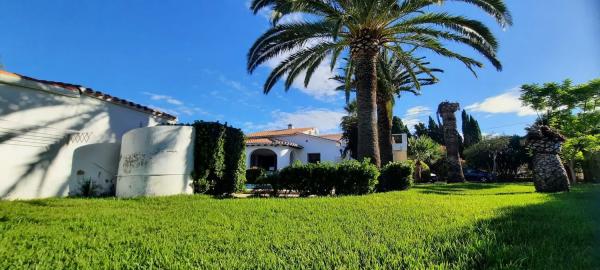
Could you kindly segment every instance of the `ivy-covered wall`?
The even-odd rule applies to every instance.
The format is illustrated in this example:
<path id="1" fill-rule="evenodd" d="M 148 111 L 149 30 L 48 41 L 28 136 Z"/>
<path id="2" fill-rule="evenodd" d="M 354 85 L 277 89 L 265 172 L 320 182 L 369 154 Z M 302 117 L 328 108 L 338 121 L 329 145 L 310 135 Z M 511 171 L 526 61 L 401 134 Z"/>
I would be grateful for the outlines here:
<path id="1" fill-rule="evenodd" d="M 218 195 L 233 193 L 242 189 L 245 181 L 245 138 L 243 132 L 239 129 L 235 128 L 216 122 L 209 122 L 197 121 L 192 124 L 195 130 L 194 169 L 192 176 L 194 181 L 194 193 L 206 193 Z"/>

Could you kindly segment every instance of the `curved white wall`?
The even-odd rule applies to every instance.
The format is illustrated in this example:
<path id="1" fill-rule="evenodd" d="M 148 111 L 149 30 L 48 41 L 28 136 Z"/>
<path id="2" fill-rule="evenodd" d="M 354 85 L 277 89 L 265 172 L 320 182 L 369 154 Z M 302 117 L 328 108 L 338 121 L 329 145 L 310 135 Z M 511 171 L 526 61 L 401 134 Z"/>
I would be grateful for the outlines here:
<path id="1" fill-rule="evenodd" d="M 120 144 L 116 143 L 96 143 L 82 146 L 74 150 L 73 155 L 71 178 L 69 182 L 69 195 L 73 196 L 82 195 L 82 185 L 86 182 L 90 182 L 93 187 L 94 195 L 107 196 L 114 196 L 115 192 L 115 188 L 119 162 Z"/>
<path id="2" fill-rule="evenodd" d="M 193 194 L 191 174 L 193 168 L 194 128 L 187 126 L 158 126 L 131 130 L 123 136 L 116 189 L 116 197 L 156 196 L 182 194 Z"/>

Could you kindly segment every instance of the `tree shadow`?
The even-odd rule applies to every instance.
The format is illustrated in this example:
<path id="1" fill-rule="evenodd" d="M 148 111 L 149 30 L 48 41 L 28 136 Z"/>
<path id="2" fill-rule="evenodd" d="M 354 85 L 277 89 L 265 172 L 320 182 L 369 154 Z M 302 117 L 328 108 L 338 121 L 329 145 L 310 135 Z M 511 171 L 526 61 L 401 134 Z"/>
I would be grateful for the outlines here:
<path id="1" fill-rule="evenodd" d="M 468 247 L 463 247 L 469 259 L 468 268 L 473 269 L 598 269 L 600 265 L 600 185 L 575 188 L 571 193 L 549 194 L 546 202 L 520 207 L 509 207 L 500 210 L 500 214 L 493 218 L 476 223 L 474 227 L 467 228 L 458 234 L 457 241 L 464 241 Z M 447 258 L 452 261 L 456 258 Z"/>
<path id="2" fill-rule="evenodd" d="M 472 191 L 477 191 L 498 189 L 500 190 L 507 184 L 489 183 L 460 183 L 456 184 L 430 184 L 420 185 L 418 184 L 412 187 L 414 189 L 421 193 L 426 194 L 453 195 L 458 195 L 462 196 L 467 195 L 479 196 L 486 195 L 507 195 L 522 194 L 533 193 L 533 191 L 517 191 L 513 192 L 483 193 L 472 193 Z M 513 182 L 511 185 L 515 185 Z M 527 184 L 521 184 L 525 186 Z"/>

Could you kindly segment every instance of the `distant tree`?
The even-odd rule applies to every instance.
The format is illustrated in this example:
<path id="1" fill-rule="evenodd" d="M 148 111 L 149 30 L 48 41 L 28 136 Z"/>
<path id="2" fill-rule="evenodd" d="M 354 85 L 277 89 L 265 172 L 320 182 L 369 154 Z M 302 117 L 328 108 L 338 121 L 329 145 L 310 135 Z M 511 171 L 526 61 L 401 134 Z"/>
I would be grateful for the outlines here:
<path id="1" fill-rule="evenodd" d="M 424 123 L 419 122 L 419 123 L 415 125 L 415 136 L 419 137 L 423 136 L 427 136 L 427 128 Z"/>
<path id="2" fill-rule="evenodd" d="M 439 144 L 444 145 L 444 136 L 442 127 L 430 116 L 429 117 L 428 122 L 427 133 L 428 137 L 429 137 Z"/>
<path id="3" fill-rule="evenodd" d="M 347 115 L 342 117 L 340 126 L 342 130 L 342 139 L 346 141 L 346 146 L 343 152 L 343 156 L 347 158 L 348 154 L 351 158 L 356 159 L 357 157 L 358 130 L 357 107 L 356 101 L 352 101 L 345 106 L 345 110 Z"/>
<path id="4" fill-rule="evenodd" d="M 408 137 L 412 137 L 412 135 L 408 127 L 405 125 L 400 117 L 394 116 L 392 120 L 392 134 L 399 134 L 406 133 Z"/>
<path id="5" fill-rule="evenodd" d="M 474 119 L 472 115 L 468 115 L 464 109 L 461 114 L 463 138 L 463 142 L 465 149 L 481 141 L 482 137 L 481 130 L 480 130 L 478 122 Z"/>
<path id="6" fill-rule="evenodd" d="M 421 181 L 422 175 L 423 163 L 430 165 L 442 157 L 442 146 L 430 138 L 426 136 L 415 137 L 409 139 L 409 143 L 410 147 L 408 152 L 409 158 L 415 161 L 415 168 L 417 181 Z"/>
<path id="7" fill-rule="evenodd" d="M 479 169 L 495 173 L 501 178 L 510 180 L 514 179 L 517 175 L 519 168 L 530 162 L 531 158 L 527 150 L 522 143 L 523 138 L 517 135 L 511 136 L 487 137 L 481 141 L 465 149 L 464 154 L 468 167 Z"/>

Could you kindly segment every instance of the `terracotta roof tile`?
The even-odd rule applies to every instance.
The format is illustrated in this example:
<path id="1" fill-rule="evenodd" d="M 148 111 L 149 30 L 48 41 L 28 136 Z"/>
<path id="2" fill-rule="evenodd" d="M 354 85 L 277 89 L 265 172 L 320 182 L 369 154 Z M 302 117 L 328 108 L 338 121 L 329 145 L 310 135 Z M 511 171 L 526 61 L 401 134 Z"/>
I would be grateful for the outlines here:
<path id="1" fill-rule="evenodd" d="M 271 138 L 248 138 L 246 141 L 246 145 L 249 146 L 288 146 L 296 148 L 303 148 L 303 147 L 295 143 L 283 140 Z"/>
<path id="2" fill-rule="evenodd" d="M 342 140 L 342 135 L 341 133 L 339 134 L 330 134 L 320 135 L 319 137 L 332 140 L 338 141 Z"/>
<path id="3" fill-rule="evenodd" d="M 176 116 L 154 109 L 145 106 L 123 99 L 118 98 L 90 88 L 84 87 L 80 85 L 71 84 L 62 82 L 42 80 L 22 75 L 15 73 L 0 70 L 0 74 L 7 76 L 16 77 L 25 80 L 27 80 L 44 84 L 63 88 L 73 92 L 75 92 L 100 99 L 107 102 L 133 108 L 153 115 L 159 117 L 171 120 L 173 121 L 176 120 Z"/>
<path id="4" fill-rule="evenodd" d="M 254 137 L 266 137 L 279 136 L 283 136 L 292 135 L 300 133 L 304 133 L 308 131 L 310 131 L 316 129 L 314 128 L 308 127 L 310 128 L 296 128 L 277 130 L 262 131 L 248 134 L 247 137 L 251 138 Z"/>

